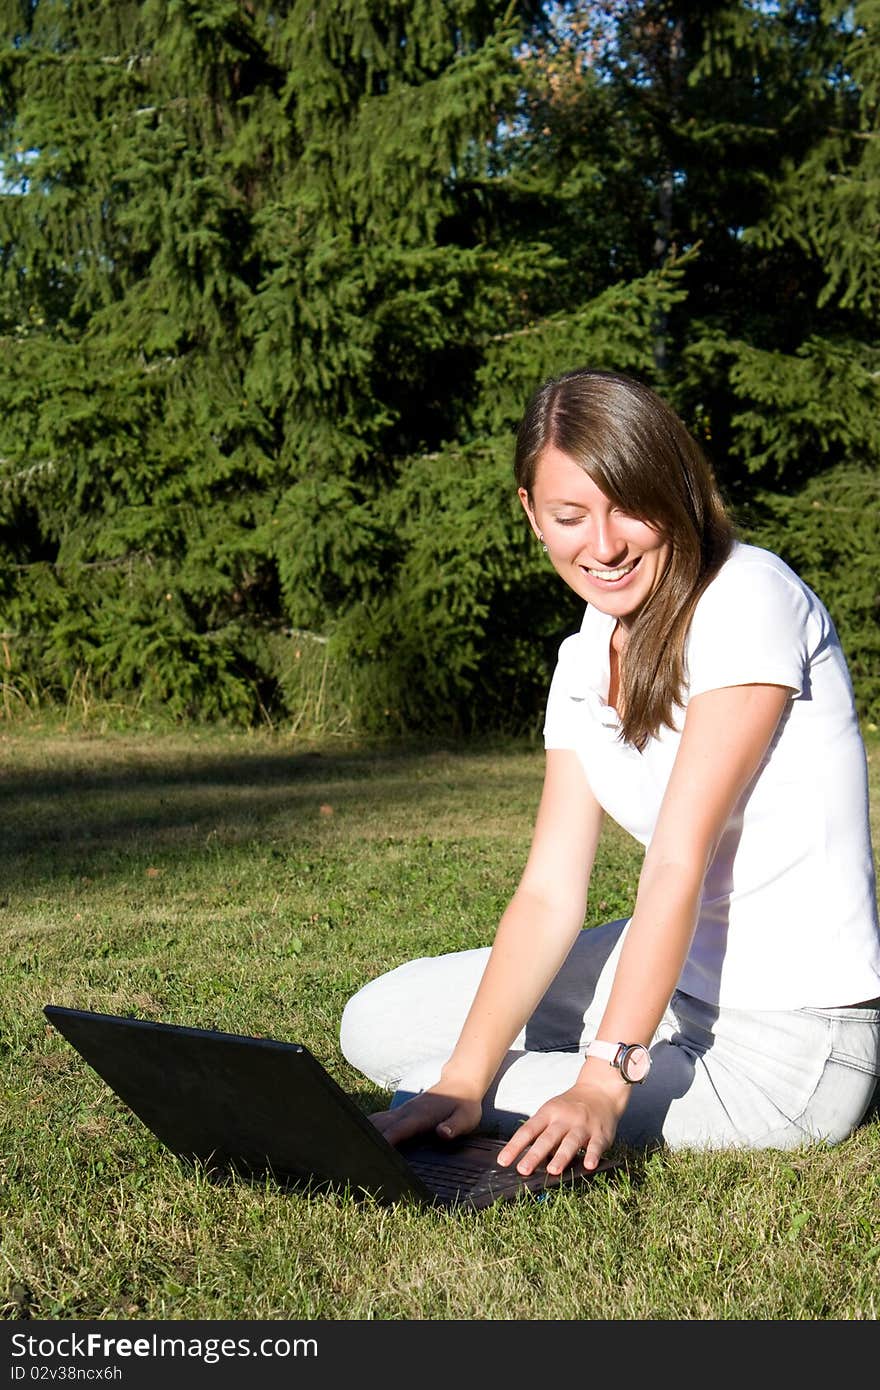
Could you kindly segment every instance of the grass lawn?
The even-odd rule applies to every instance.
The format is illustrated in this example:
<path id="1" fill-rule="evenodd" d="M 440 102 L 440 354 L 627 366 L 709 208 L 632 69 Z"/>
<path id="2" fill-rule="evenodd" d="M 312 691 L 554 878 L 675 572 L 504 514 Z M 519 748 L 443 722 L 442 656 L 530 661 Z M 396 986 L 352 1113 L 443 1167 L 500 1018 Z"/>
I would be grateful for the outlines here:
<path id="1" fill-rule="evenodd" d="M 401 748 L 298 743 L 276 735 L 70 733 L 9 726 L 0 739 L 3 822 L 0 891 L 0 1257 L 0 1310 L 6 1318 L 93 1319 L 875 1319 L 880 1305 L 880 1120 L 875 1116 L 841 1147 L 794 1153 L 631 1156 L 625 1169 L 574 1195 L 464 1215 L 355 1202 L 346 1196 L 294 1196 L 270 1183 L 215 1185 L 163 1149 L 41 1017 L 45 1002 L 305 1042 L 368 1110 L 383 1103 L 343 1062 L 336 1037 L 345 999 L 365 980 L 409 957 L 487 943 L 524 862 L 541 780 L 542 754 L 521 746 Z M 600 850 L 588 921 L 623 915 L 633 901 L 639 851 L 611 829 Z M 868 733 L 875 809 L 880 784 L 880 739 Z"/>

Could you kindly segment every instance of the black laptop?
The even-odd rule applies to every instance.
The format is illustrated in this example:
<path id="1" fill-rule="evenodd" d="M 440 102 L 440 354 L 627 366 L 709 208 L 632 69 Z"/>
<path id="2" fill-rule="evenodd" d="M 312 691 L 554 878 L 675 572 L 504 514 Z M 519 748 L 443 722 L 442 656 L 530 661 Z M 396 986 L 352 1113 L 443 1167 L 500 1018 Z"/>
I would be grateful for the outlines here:
<path id="1" fill-rule="evenodd" d="M 542 1195 L 560 1187 L 576 1187 L 592 1181 L 578 1160 L 559 1176 L 549 1174 L 543 1165 L 527 1178 L 495 1161 L 506 1140 L 476 1135 L 448 1142 L 429 1135 L 392 1147 L 304 1045 L 46 1005 L 44 1015 L 163 1144 L 180 1156 L 201 1161 L 215 1170 L 232 1169 L 249 1177 L 269 1173 L 288 1185 L 316 1189 L 337 1186 L 387 1202 L 409 1200 L 432 1205 L 479 1208 L 526 1193 Z M 607 1159 L 596 1172 L 613 1166 Z"/>

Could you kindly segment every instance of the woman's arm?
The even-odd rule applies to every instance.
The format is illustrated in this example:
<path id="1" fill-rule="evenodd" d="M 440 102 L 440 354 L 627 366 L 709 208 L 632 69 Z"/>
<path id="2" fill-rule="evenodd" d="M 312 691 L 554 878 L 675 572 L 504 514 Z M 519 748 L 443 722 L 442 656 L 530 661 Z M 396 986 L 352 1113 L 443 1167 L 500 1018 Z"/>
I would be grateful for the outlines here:
<path id="1" fill-rule="evenodd" d="M 678 980 L 694 931 L 705 874 L 722 833 L 738 801 L 757 772 L 791 693 L 786 686 L 745 685 L 704 692 L 690 702 L 678 751 L 640 877 L 636 903 L 598 1035 L 602 1040 L 650 1043 Z M 585 1168 L 594 1168 L 613 1138 L 630 1089 L 618 1072 L 601 1059 L 587 1058 L 574 1088 L 541 1107 L 517 1132 L 499 1156 L 501 1163 L 512 1162 L 521 1154 L 517 1169 L 525 1175 L 546 1159 L 551 1172 L 560 1172 L 583 1147 Z"/>
<path id="2" fill-rule="evenodd" d="M 602 812 L 589 787 L 578 755 L 566 749 L 547 752 L 544 785 L 528 860 L 516 892 L 501 919 L 481 982 L 455 1047 L 436 1086 L 399 1107 L 373 1117 L 373 1121 L 393 1143 L 432 1127 L 449 1138 L 473 1128 L 479 1121 L 483 1097 L 513 1039 L 531 1015 L 563 963 L 584 920 L 588 885 L 602 822 Z"/>

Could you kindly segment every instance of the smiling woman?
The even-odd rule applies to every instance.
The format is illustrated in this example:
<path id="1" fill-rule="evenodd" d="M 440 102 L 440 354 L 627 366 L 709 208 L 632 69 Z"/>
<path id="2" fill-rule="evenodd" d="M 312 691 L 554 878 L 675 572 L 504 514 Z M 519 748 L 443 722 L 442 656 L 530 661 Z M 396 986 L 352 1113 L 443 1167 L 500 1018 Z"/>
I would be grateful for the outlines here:
<path id="1" fill-rule="evenodd" d="M 880 938 L 868 817 L 866 762 L 845 661 L 833 623 L 821 601 L 779 557 L 737 542 L 703 454 L 675 414 L 649 389 L 625 376 L 582 368 L 545 384 L 531 400 L 517 434 L 516 475 L 520 500 L 558 575 L 587 603 L 580 632 L 563 642 L 547 703 L 545 781 L 528 862 L 490 948 L 411 962 L 362 988 L 342 1016 L 342 1047 L 350 1062 L 397 1095 L 375 1122 L 393 1143 L 430 1128 L 449 1138 L 481 1125 L 511 1136 L 499 1158 L 527 1175 L 543 1160 L 554 1174 L 575 1161 L 592 1171 L 615 1136 L 634 1145 L 783 1148 L 844 1139 L 868 1111 L 880 1069 Z M 590 878 L 605 813 L 645 846 L 633 916 L 582 932 Z"/>
<path id="2" fill-rule="evenodd" d="M 684 649 L 690 618 L 701 593 L 730 552 L 734 532 L 705 458 L 679 418 L 656 394 L 634 380 L 601 371 L 576 371 L 547 383 L 532 399 L 518 430 L 515 469 L 520 500 L 559 575 L 588 603 L 619 620 L 612 644 L 612 660 L 628 646 L 622 715 L 625 736 L 638 748 L 669 722 L 684 679 Z"/>
<path id="3" fill-rule="evenodd" d="M 551 445 L 543 452 L 531 494 L 524 488 L 519 489 L 520 498 L 538 537 L 546 546 L 555 569 L 578 594 L 604 611 L 616 614 L 621 625 L 629 629 L 662 580 L 670 559 L 671 547 L 663 532 L 648 521 L 629 514 L 611 500 L 572 457 Z"/>

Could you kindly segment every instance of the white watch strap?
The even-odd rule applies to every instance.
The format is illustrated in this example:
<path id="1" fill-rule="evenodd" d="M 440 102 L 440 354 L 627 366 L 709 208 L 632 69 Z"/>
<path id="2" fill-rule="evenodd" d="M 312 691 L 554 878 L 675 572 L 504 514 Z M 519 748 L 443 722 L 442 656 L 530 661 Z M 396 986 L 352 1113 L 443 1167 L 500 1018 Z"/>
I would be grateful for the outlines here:
<path id="1" fill-rule="evenodd" d="M 592 1056 L 613 1063 L 619 1052 L 621 1045 L 619 1042 L 615 1043 L 595 1039 L 589 1044 L 586 1050 L 586 1056 Z"/>

